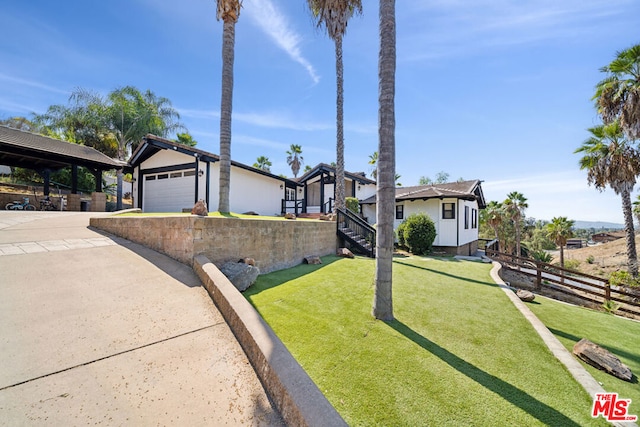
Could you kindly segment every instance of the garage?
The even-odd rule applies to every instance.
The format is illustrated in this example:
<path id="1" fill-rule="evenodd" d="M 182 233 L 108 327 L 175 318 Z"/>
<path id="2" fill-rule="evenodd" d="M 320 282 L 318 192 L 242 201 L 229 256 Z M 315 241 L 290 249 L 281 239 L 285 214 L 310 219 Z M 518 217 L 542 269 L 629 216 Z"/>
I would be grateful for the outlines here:
<path id="1" fill-rule="evenodd" d="M 183 170 L 144 175 L 144 193 L 143 210 L 146 212 L 182 212 L 183 208 L 191 209 L 195 202 L 195 169 Z"/>

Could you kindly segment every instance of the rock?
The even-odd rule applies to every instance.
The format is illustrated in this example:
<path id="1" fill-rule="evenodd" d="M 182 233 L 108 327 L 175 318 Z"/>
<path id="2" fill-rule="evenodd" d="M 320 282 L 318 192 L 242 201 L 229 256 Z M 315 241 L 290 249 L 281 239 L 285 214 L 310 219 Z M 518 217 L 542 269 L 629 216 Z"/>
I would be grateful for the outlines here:
<path id="1" fill-rule="evenodd" d="M 345 248 L 339 248 L 337 252 L 337 256 L 339 256 L 349 258 L 354 258 L 354 255 L 349 249 Z"/>
<path id="2" fill-rule="evenodd" d="M 324 214 L 319 217 L 320 220 L 325 221 L 336 221 L 336 215 L 332 213 L 328 214 Z"/>
<path id="3" fill-rule="evenodd" d="M 613 354 L 607 350 L 583 338 L 573 346 L 573 354 L 587 363 L 616 377 L 629 382 L 632 380 L 633 375 L 630 369 L 625 365 Z"/>
<path id="4" fill-rule="evenodd" d="M 196 203 L 192 209 L 191 212 L 192 215 L 207 216 L 208 216 L 208 212 L 206 203 L 204 200 L 200 199 Z"/>
<path id="5" fill-rule="evenodd" d="M 526 302 L 530 302 L 534 301 L 535 297 L 535 296 L 532 292 L 522 289 L 517 289 L 516 294 L 522 301 Z"/>
<path id="6" fill-rule="evenodd" d="M 240 263 L 244 263 L 250 265 L 255 266 L 255 260 L 252 258 L 243 258 L 238 261 Z"/>
<path id="7" fill-rule="evenodd" d="M 260 272 L 260 270 L 256 267 L 245 263 L 227 262 L 219 269 L 241 293 L 242 292 L 249 288 L 256 280 Z"/>
<path id="8" fill-rule="evenodd" d="M 304 263 L 314 265 L 322 264 L 322 263 L 321 259 L 317 256 L 308 256 L 304 258 Z"/>
<path id="9" fill-rule="evenodd" d="M 285 219 L 296 220 L 296 215 L 292 213 L 286 213 L 284 217 Z"/>

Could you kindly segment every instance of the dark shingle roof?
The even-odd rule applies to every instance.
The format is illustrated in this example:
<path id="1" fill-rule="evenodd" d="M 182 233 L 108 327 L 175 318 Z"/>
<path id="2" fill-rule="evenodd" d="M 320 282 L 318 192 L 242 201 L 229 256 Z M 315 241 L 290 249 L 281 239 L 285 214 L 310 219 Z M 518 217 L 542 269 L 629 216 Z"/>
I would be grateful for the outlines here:
<path id="1" fill-rule="evenodd" d="M 58 165 L 76 163 L 110 169 L 123 166 L 121 163 L 90 147 L 63 141 L 37 134 L 4 126 L 0 126 L 0 156 L 8 159 L 9 156 L 22 156 L 40 159 L 44 161 L 49 161 Z"/>
<path id="2" fill-rule="evenodd" d="M 322 172 L 327 172 L 331 174 L 335 175 L 336 171 L 335 167 L 324 163 L 320 163 L 298 178 L 293 178 L 298 182 L 302 183 L 309 179 L 313 178 L 318 175 Z M 345 171 L 345 177 L 352 179 L 352 180 L 360 182 L 364 184 L 375 184 L 375 181 L 367 178 L 365 172 L 351 172 Z"/>
<path id="3" fill-rule="evenodd" d="M 405 187 L 396 187 L 396 201 L 426 200 L 436 198 L 455 198 L 469 200 L 478 200 L 479 206 L 483 209 L 485 204 L 479 180 L 470 180 L 450 183 Z M 376 196 L 374 195 L 362 201 L 361 204 L 376 204 Z"/>

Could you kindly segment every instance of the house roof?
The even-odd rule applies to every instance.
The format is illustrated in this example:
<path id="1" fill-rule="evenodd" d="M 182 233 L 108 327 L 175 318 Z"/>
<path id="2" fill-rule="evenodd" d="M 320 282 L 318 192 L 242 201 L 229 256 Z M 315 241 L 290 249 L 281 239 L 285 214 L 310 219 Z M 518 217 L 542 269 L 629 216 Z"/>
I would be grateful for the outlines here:
<path id="1" fill-rule="evenodd" d="M 452 198 L 468 200 L 477 200 L 480 209 L 484 209 L 486 204 L 482 190 L 480 180 L 472 180 L 468 181 L 463 181 L 448 183 L 407 187 L 396 187 L 396 202 L 401 201 L 407 201 Z M 360 202 L 363 204 L 376 204 L 376 194 Z"/>
<path id="2" fill-rule="evenodd" d="M 138 166 L 143 162 L 148 159 L 161 150 L 171 150 L 197 158 L 203 161 L 207 161 L 213 163 L 220 161 L 219 155 L 182 144 L 160 137 L 148 133 L 133 153 L 129 160 L 129 166 L 134 167 Z M 294 180 L 293 180 L 270 173 L 232 160 L 230 165 L 243 169 L 265 176 L 285 182 L 289 186 L 302 186 Z"/>
<path id="3" fill-rule="evenodd" d="M 320 175 L 324 173 L 328 173 L 335 176 L 336 171 L 335 167 L 324 163 L 320 163 L 297 179 L 293 179 L 300 183 L 303 183 Z M 376 182 L 366 177 L 366 174 L 363 172 L 351 172 L 345 171 L 345 177 L 358 182 L 362 184 L 375 184 Z"/>
<path id="4" fill-rule="evenodd" d="M 122 168 L 125 164 L 109 157 L 91 147 L 63 141 L 34 133 L 5 126 L 0 126 L 0 164 L 35 169 L 47 168 L 54 169 L 60 169 L 73 164 L 102 170 Z"/>

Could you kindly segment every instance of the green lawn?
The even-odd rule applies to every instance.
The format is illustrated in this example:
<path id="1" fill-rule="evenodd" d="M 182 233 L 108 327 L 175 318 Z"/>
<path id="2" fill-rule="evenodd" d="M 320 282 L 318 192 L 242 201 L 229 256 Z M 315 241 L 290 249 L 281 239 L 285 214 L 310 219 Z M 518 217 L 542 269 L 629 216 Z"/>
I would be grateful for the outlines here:
<path id="1" fill-rule="evenodd" d="M 260 276 L 257 283 L 244 294 L 266 320 L 349 425 L 405 426 L 410 425 L 487 425 L 549 425 L 566 426 L 609 425 L 601 418 L 595 420 L 590 417 L 591 398 L 553 356 L 533 329 L 489 276 L 490 265 L 453 259 L 397 258 L 394 263 L 394 309 L 396 320 L 389 323 L 373 320 L 370 312 L 373 295 L 374 261 L 366 258 L 344 259 L 325 257 L 321 266 L 304 265 Z"/>
<path id="2" fill-rule="evenodd" d="M 565 304 L 546 298 L 536 298 L 536 304 L 529 305 L 533 312 L 541 320 L 569 351 L 581 338 L 586 338 L 615 354 L 635 374 L 632 383 L 620 380 L 587 364 L 582 363 L 597 381 L 601 383 L 606 391 L 618 393 L 620 398 L 631 399 L 632 403 L 628 413 L 635 415 L 640 415 L 640 386 L 637 381 L 640 373 L 640 322 L 622 318 L 605 313 Z"/>

